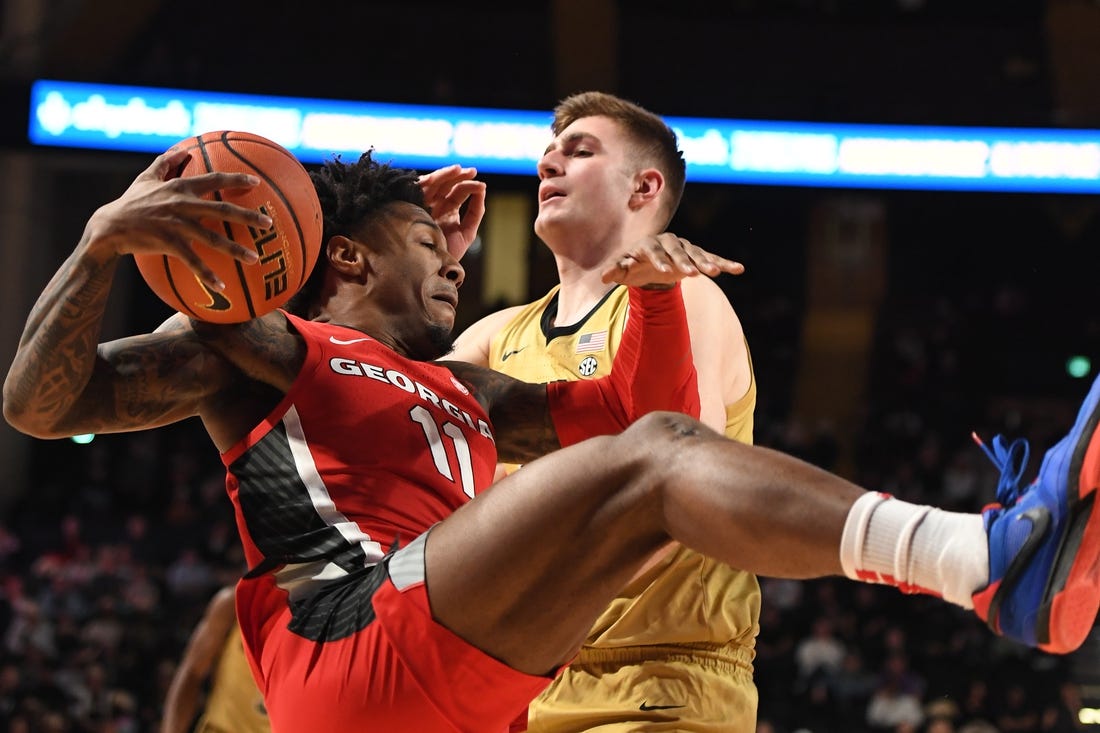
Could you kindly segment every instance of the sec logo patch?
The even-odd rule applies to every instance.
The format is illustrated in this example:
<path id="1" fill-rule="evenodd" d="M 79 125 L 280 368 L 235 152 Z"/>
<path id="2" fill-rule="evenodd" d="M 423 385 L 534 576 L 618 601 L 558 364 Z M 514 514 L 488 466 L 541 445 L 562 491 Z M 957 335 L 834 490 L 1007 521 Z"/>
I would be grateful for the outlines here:
<path id="1" fill-rule="evenodd" d="M 588 356 L 582 360 L 578 366 L 578 370 L 581 375 L 585 377 L 592 376 L 596 371 L 598 367 L 598 362 L 596 358 L 592 356 Z"/>

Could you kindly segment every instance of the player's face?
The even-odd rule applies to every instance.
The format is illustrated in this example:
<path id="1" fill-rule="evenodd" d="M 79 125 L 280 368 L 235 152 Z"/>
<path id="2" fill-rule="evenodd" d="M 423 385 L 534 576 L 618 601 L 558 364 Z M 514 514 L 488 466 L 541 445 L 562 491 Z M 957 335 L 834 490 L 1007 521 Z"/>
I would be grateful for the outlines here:
<path id="1" fill-rule="evenodd" d="M 454 327 L 459 287 L 464 279 L 464 269 L 448 251 L 445 238 L 438 226 L 424 209 L 409 203 L 398 202 L 390 205 L 389 215 L 380 222 L 380 232 L 388 244 L 374 261 L 372 301 L 381 307 L 395 326 L 397 333 L 393 334 L 405 353 L 412 358 L 425 360 L 436 359 L 452 349 L 451 333 Z"/>
<path id="2" fill-rule="evenodd" d="M 539 186 L 539 209 L 534 229 L 544 240 L 557 234 L 598 238 L 620 226 L 627 214 L 638 166 L 632 161 L 629 138 L 618 123 L 604 116 L 580 118 L 559 133 L 547 148 L 538 165 Z"/>

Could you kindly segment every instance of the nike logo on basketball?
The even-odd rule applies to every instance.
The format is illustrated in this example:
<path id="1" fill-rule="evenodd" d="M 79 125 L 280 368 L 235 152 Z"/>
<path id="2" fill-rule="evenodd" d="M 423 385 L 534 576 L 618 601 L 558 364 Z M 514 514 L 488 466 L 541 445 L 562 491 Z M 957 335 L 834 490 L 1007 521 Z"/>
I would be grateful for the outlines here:
<path id="1" fill-rule="evenodd" d="M 207 295 L 211 299 L 211 303 L 201 306 L 206 309 L 213 311 L 223 311 L 227 310 L 231 307 L 231 303 L 222 293 L 211 290 L 203 281 L 198 281 Z"/>
<path id="2" fill-rule="evenodd" d="M 648 705 L 646 701 L 640 705 L 639 710 L 644 712 L 653 711 L 675 709 L 684 708 L 686 705 Z"/>
<path id="3" fill-rule="evenodd" d="M 521 348 L 504 352 L 501 357 L 501 362 L 505 361 L 512 356 L 519 353 L 527 347 L 521 347 Z"/>
<path id="4" fill-rule="evenodd" d="M 339 339 L 334 336 L 330 336 L 331 343 L 338 345 L 348 345 L 352 344 L 372 340 L 368 337 L 356 338 L 347 340 Z"/>

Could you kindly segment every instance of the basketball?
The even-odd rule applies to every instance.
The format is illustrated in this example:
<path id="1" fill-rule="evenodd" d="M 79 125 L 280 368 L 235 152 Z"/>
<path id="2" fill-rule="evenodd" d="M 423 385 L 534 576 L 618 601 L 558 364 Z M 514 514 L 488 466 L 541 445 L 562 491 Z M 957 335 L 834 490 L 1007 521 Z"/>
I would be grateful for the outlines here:
<path id="1" fill-rule="evenodd" d="M 246 132 L 216 131 L 187 139 L 176 145 L 193 153 L 180 174 L 181 178 L 213 172 L 249 173 L 259 178 L 262 183 L 248 190 L 215 191 L 208 197 L 261 211 L 272 219 L 272 226 L 262 231 L 246 225 L 213 220 L 202 222 L 236 242 L 255 249 L 260 261 L 248 265 L 197 240 L 193 242 L 194 249 L 227 286 L 221 293 L 209 289 L 180 259 L 168 255 L 150 254 L 134 255 L 139 271 L 153 292 L 172 308 L 193 318 L 216 323 L 237 323 L 261 316 L 281 306 L 303 286 L 316 261 L 321 245 L 323 221 L 320 204 L 308 173 L 290 151 L 263 137 Z"/>

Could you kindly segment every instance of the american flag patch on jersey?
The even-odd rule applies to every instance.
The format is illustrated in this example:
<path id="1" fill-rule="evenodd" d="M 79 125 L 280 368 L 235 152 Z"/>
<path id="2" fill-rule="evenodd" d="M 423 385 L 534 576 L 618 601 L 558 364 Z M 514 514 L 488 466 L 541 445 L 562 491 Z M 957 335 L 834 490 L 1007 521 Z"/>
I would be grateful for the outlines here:
<path id="1" fill-rule="evenodd" d="M 607 331 L 602 331 L 598 332 L 584 334 L 579 337 L 577 343 L 576 353 L 586 353 L 599 351 L 605 349 L 607 338 Z"/>

